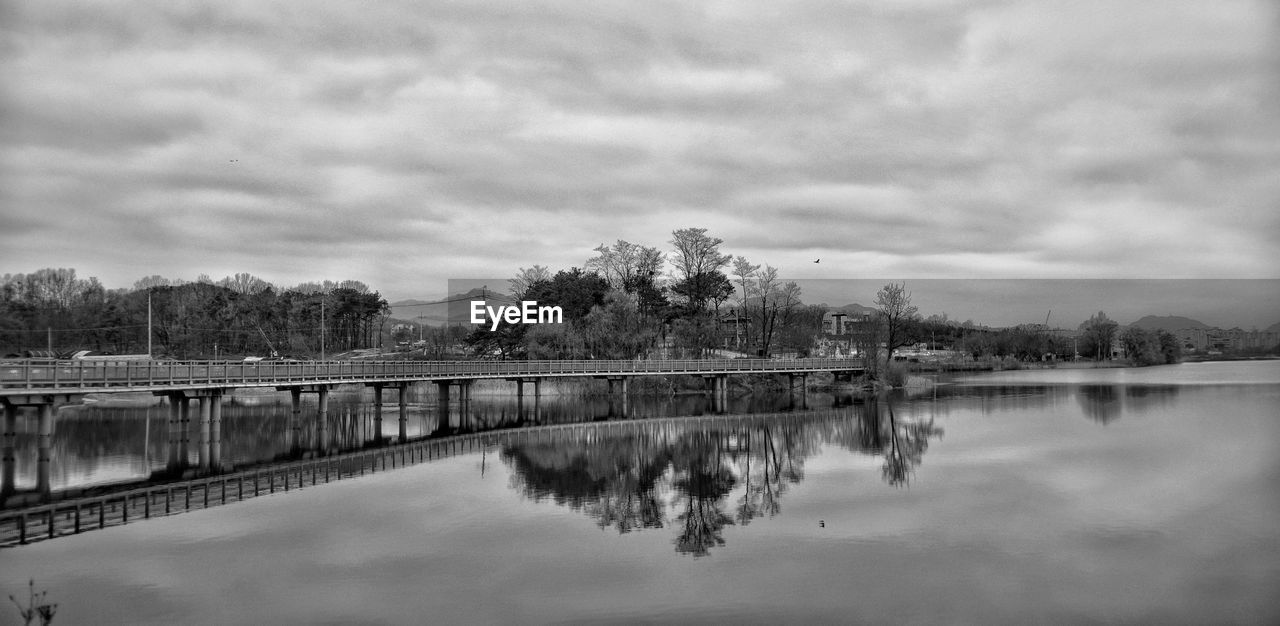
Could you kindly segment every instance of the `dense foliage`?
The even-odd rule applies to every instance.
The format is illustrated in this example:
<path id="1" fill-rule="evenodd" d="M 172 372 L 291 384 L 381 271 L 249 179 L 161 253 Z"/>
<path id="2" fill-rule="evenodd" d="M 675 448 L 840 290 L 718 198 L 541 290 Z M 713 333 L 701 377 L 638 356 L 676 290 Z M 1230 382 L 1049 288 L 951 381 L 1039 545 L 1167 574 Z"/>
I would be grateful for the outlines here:
<path id="1" fill-rule="evenodd" d="M 45 269 L 29 274 L 5 275 L 0 286 L 0 347 L 6 355 L 51 348 L 60 353 L 83 349 L 121 354 L 146 352 L 148 319 L 150 315 L 152 354 L 186 358 L 203 357 L 221 354 L 294 355 L 320 353 L 322 338 L 329 351 L 375 346 L 389 310 L 386 300 L 359 282 L 309 284 L 282 291 L 245 273 L 216 282 L 206 280 L 176 284 L 153 276 L 141 281 L 132 289 L 107 290 L 95 279 L 77 279 L 74 269 Z"/>

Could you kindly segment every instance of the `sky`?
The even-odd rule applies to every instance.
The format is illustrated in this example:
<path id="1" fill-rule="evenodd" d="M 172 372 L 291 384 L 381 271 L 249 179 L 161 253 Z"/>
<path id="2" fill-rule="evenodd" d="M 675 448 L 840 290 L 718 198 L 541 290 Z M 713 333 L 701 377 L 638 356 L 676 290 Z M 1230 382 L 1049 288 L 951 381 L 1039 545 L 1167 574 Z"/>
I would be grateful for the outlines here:
<path id="1" fill-rule="evenodd" d="M 1280 279 L 1280 4 L 1261 0 L 999 1 L 511 2 L 84 2 L 4 0 L 0 13 L 0 274 L 66 266 L 116 289 L 153 274 L 188 280 L 247 272 L 284 287 L 310 281 L 359 279 L 391 300 L 443 296 L 448 278 L 513 275 L 521 266 L 581 267 L 598 245 L 621 239 L 669 251 L 672 230 L 697 226 L 724 240 L 721 251 L 777 267 L 788 278 L 822 281 L 878 279 Z M 1280 316 L 1242 303 L 1227 324 L 1273 324 Z M 867 302 L 867 294 L 820 295 L 827 303 Z M 996 306 L 963 317 L 996 317 Z"/>

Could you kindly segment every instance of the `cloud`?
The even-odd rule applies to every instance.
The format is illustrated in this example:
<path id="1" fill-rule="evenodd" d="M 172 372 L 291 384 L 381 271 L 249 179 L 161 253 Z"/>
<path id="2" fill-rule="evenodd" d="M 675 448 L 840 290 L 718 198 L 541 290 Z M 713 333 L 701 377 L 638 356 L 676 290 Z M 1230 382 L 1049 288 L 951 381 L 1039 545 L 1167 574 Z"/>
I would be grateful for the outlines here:
<path id="1" fill-rule="evenodd" d="M 724 239 L 726 251 L 798 272 L 866 272 L 905 276 L 1274 277 L 1280 264 L 1280 180 L 1280 19 L 1273 4 L 1240 0 L 1213 5 L 1181 1 L 1040 3 L 986 0 L 969 2 L 788 2 L 747 9 L 733 3 L 457 3 L 157 3 L 131 8 L 50 1 L 6 5 L 0 39 L 0 212 L 9 272 L 70 265 L 120 287 L 144 275 L 248 271 L 290 284 L 305 280 L 356 278 L 395 296 L 413 297 L 455 275 L 506 275 L 531 264 L 582 265 L 596 244 L 621 239 L 666 248 L 672 230 L 697 225 Z"/>

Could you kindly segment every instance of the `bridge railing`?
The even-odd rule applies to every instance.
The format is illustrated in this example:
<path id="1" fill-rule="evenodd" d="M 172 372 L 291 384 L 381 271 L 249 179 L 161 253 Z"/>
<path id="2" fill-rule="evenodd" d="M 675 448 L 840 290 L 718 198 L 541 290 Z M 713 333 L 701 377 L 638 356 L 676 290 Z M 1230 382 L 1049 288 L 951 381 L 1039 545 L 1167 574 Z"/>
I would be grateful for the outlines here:
<path id="1" fill-rule="evenodd" d="M 862 369 L 851 359 L 822 359 L 646 360 L 472 361 L 333 361 L 265 362 L 132 360 L 90 362 L 24 359 L 0 361 L 0 392 L 18 393 L 25 390 L 156 389 L 176 387 L 261 386 L 292 384 L 519 377 L 687 374 L 722 374 L 760 372 L 808 372 Z"/>

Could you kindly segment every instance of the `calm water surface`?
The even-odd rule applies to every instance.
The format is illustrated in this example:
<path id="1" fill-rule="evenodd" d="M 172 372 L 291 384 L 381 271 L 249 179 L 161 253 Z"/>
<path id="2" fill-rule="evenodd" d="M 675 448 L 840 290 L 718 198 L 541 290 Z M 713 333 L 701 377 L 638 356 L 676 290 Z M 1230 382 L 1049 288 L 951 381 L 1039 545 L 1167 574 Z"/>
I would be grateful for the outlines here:
<path id="1" fill-rule="evenodd" d="M 713 427 L 647 427 L 644 418 L 703 412 L 702 399 L 655 403 L 632 398 L 630 429 L 585 439 L 503 446 L 347 481 L 0 551 L 0 595 L 23 593 L 30 577 L 59 604 L 57 623 L 529 623 L 576 621 L 963 623 L 1087 622 L 1198 623 L 1277 623 L 1280 615 L 1280 396 L 1280 362 L 1187 364 L 1138 370 L 1048 370 L 969 376 L 929 389 L 851 404 L 837 396 L 809 393 L 807 406 L 770 421 L 744 419 Z M 547 420 L 581 421 L 607 415 L 608 405 L 592 401 L 558 407 Z M 82 461 L 63 481 L 93 481 L 89 450 L 63 450 Z M 512 416 L 507 399 L 491 398 L 484 413 L 495 424 Z M 777 399 L 732 407 L 736 411 L 781 409 Z M 424 408 L 416 418 L 417 433 L 440 427 Z M 119 458 L 148 457 L 130 442 Z M 0 622 L 17 616 L 5 606 Z"/>

